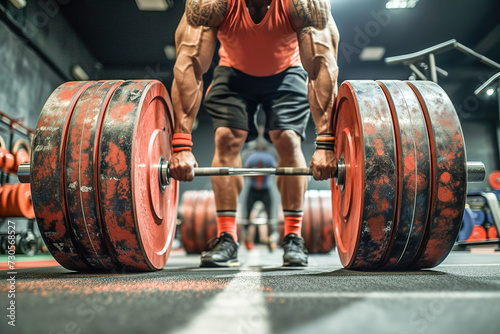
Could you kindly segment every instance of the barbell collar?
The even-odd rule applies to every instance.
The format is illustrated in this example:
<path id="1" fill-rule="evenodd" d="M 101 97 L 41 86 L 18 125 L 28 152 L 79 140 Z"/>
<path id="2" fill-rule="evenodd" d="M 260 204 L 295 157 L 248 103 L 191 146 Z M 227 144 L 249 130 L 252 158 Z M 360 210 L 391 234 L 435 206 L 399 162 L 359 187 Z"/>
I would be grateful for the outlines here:
<path id="1" fill-rule="evenodd" d="M 30 181 L 30 163 L 23 163 L 21 164 L 20 164 L 17 170 L 17 174 L 18 178 L 21 183 L 29 183 Z"/>
<path id="2" fill-rule="evenodd" d="M 468 161 L 467 162 L 467 181 L 470 182 L 483 182 L 485 178 L 486 173 L 486 169 L 484 164 L 482 162 Z"/>

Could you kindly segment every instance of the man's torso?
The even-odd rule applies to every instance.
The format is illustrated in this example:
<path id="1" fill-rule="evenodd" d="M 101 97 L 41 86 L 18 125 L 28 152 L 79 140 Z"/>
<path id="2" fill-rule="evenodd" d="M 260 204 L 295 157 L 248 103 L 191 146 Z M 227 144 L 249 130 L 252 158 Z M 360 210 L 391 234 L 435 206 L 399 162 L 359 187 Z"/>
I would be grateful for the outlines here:
<path id="1" fill-rule="evenodd" d="M 255 76 L 268 76 L 283 72 L 287 67 L 300 65 L 300 58 L 296 30 L 289 13 L 289 0 L 242 0 L 228 0 L 228 6 L 225 18 L 219 27 L 218 36 L 222 46 L 219 52 L 221 59 L 219 65 L 233 67 L 247 74 Z"/>

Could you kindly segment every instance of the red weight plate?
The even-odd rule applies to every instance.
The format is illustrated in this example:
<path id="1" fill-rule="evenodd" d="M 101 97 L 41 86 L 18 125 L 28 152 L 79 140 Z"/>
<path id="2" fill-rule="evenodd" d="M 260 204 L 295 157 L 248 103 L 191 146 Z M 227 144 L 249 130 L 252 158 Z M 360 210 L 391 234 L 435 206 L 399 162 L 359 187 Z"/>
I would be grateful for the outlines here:
<path id="1" fill-rule="evenodd" d="M 8 216 L 19 216 L 17 198 L 18 187 L 17 186 L 13 184 L 9 189 L 7 195 L 7 210 Z"/>
<path id="2" fill-rule="evenodd" d="M 340 86 L 334 123 L 335 127 L 335 151 L 337 158 L 345 160 L 345 181 L 342 189 L 333 178 L 331 182 L 332 194 L 332 208 L 334 220 L 334 229 L 337 248 L 342 264 L 349 269 L 374 269 L 380 264 L 389 244 L 395 211 L 395 204 L 397 177 L 396 164 L 396 151 L 391 112 L 383 92 L 375 81 L 346 81 Z"/>
<path id="3" fill-rule="evenodd" d="M 169 162 L 172 153 L 171 144 L 174 118 L 171 103 L 165 88 L 159 81 L 153 80 L 125 81 L 115 91 L 110 101 L 104 117 L 99 148 L 99 192 L 101 213 L 111 245 L 120 263 L 126 270 L 143 271 L 159 270 L 164 267 L 169 255 L 175 233 L 178 195 L 178 182 L 174 180 L 163 189 L 159 181 L 159 164 L 162 156 Z"/>
<path id="4" fill-rule="evenodd" d="M 33 205 L 31 199 L 30 184 L 19 183 L 17 184 L 13 185 L 9 188 L 7 203 L 8 201 L 7 210 L 7 216 L 12 217 L 24 217 L 32 220 L 35 216 L 33 209 Z"/>
<path id="5" fill-rule="evenodd" d="M 311 247 L 310 252 L 313 253 L 319 253 L 321 246 L 323 242 L 321 230 L 322 226 L 322 217 L 320 203 L 319 194 L 318 190 L 309 190 L 308 193 L 309 208 L 310 214 Z"/>
<path id="6" fill-rule="evenodd" d="M 109 246 L 109 242 L 106 238 L 105 228 L 100 217 L 100 206 L 97 191 L 98 186 L 96 180 L 99 153 L 98 146 L 102 121 L 107 107 L 112 95 L 122 81 L 110 81 L 106 82 L 97 82 L 90 86 L 81 96 L 76 106 L 68 129 L 66 155 L 66 199 L 75 236 L 86 259 L 97 270 L 120 270 L 121 267 Z"/>
<path id="7" fill-rule="evenodd" d="M 311 213 L 309 199 L 308 191 L 304 194 L 303 211 L 303 217 L 301 229 L 301 233 L 302 237 L 304 240 L 304 244 L 306 248 L 310 253 L 311 251 L 312 242 L 311 219 Z"/>
<path id="8" fill-rule="evenodd" d="M 8 217 L 9 215 L 9 209 L 10 205 L 8 203 L 9 199 L 9 195 L 11 191 L 12 185 L 10 184 L 4 184 L 0 189 L 1 190 L 0 195 L 0 217 Z"/>
<path id="9" fill-rule="evenodd" d="M 206 232 L 207 218 L 208 207 L 210 204 L 211 199 L 210 198 L 211 194 L 210 191 L 204 190 L 201 194 L 195 214 L 194 226 L 196 245 L 197 243 L 198 254 L 206 250 L 208 241 Z M 212 194 L 212 201 L 213 199 L 213 192 Z"/>
<path id="10" fill-rule="evenodd" d="M 424 239 L 411 266 L 417 268 L 430 268 L 436 266 L 444 260 L 451 250 L 458 236 L 465 206 L 466 194 L 466 161 L 465 146 L 461 127 L 458 117 L 451 101 L 443 89 L 433 82 L 425 81 L 407 82 L 417 96 L 423 109 L 428 131 L 431 151 L 431 204 Z"/>
<path id="11" fill-rule="evenodd" d="M 10 191 L 11 191 L 12 184 L 4 184 L 4 185 L 0 187 L 0 217 L 9 217 L 9 203 L 8 205 Z"/>
<path id="12" fill-rule="evenodd" d="M 82 255 L 75 240 L 66 204 L 64 178 L 65 170 L 64 166 L 66 147 L 66 135 L 74 108 L 80 96 L 93 82 L 68 82 L 58 87 L 48 99 L 39 117 L 32 145 L 33 149 L 30 176 L 31 192 L 36 219 L 44 241 L 48 249 L 57 261 L 66 268 L 72 270 L 87 270 L 92 268 Z"/>
<path id="13" fill-rule="evenodd" d="M 470 242 L 485 241 L 487 238 L 487 233 L 485 228 L 481 225 L 474 225 L 472 232 L 468 239 L 467 238 L 466 242 Z"/>
<path id="14" fill-rule="evenodd" d="M 15 157 L 15 166 L 14 170 L 17 174 L 17 170 L 19 166 L 20 165 L 24 163 L 29 163 L 30 159 L 30 157 L 27 151 L 23 149 L 20 149 L 16 152 Z"/>
<path id="15" fill-rule="evenodd" d="M 184 248 L 188 254 L 192 254 L 197 253 L 197 249 L 194 238 L 194 214 L 196 209 L 196 205 L 199 192 L 195 191 L 185 191 L 182 197 L 181 214 L 181 236 Z"/>
<path id="16" fill-rule="evenodd" d="M 0 147 L 0 169 L 3 169 L 4 167 L 4 165 L 5 155 L 10 152 L 5 148 L 3 147 Z M 3 139 L 2 140 L 3 142 Z"/>
<path id="17" fill-rule="evenodd" d="M 5 154 L 3 164 L 4 165 L 3 168 L 8 171 L 12 171 L 15 166 L 15 157 L 12 153 L 8 152 L 6 153 Z"/>
<path id="18" fill-rule="evenodd" d="M 490 174 L 489 179 L 489 183 L 493 190 L 496 190 L 500 189 L 500 171 L 494 171 Z"/>
<path id="19" fill-rule="evenodd" d="M 4 213 L 5 209 L 5 206 L 3 204 L 1 198 L 2 200 L 2 195 L 4 188 L 2 187 L 4 186 L 0 187 L 0 217 L 5 217 Z"/>
<path id="20" fill-rule="evenodd" d="M 331 191 L 319 190 L 319 198 L 321 210 L 322 218 L 322 223 L 320 235 L 322 241 L 320 245 L 319 253 L 328 253 L 335 247 L 333 225 L 332 208 Z"/>
<path id="21" fill-rule="evenodd" d="M 19 190 L 18 197 L 19 209 L 22 215 L 26 218 L 31 219 L 35 218 L 35 216 L 31 195 L 31 189 L 30 184 L 19 184 Z"/>
<path id="22" fill-rule="evenodd" d="M 398 172 L 396 215 L 394 221 L 391 243 L 384 260 L 384 267 L 403 269 L 409 266 L 414 258 L 423 238 L 429 210 L 430 192 L 430 155 L 428 135 L 425 121 L 419 101 L 413 92 L 404 81 L 378 81 L 379 84 L 383 89 L 391 109 L 396 137 Z"/>
<path id="23" fill-rule="evenodd" d="M 205 216 L 205 244 L 203 248 L 204 251 L 208 251 L 208 244 L 212 239 L 217 238 L 217 217 L 215 201 L 214 195 L 213 191 L 209 191 L 209 201 L 206 207 Z"/>
<path id="24" fill-rule="evenodd" d="M 497 239 L 498 237 L 498 232 L 496 227 L 494 226 L 496 225 L 491 225 L 487 232 L 488 238 L 489 239 Z"/>

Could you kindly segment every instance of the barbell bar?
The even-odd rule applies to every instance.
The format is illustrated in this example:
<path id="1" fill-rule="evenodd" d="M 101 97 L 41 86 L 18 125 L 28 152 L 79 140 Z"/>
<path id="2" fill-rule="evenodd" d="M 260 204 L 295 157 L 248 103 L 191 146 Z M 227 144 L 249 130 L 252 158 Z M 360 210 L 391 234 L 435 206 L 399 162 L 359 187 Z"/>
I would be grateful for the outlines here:
<path id="1" fill-rule="evenodd" d="M 194 167 L 194 173 L 195 177 L 206 176 L 263 176 L 270 175 L 293 176 L 313 176 L 312 168 L 285 167 L 271 168 L 243 168 L 221 167 Z M 484 163 L 475 161 L 467 161 L 467 182 L 482 182 L 485 178 L 486 169 Z M 171 177 L 169 167 L 169 162 L 162 158 L 158 164 L 159 172 L 159 181 L 162 186 L 169 185 Z M 23 163 L 18 167 L 17 174 L 18 178 L 21 183 L 30 183 L 30 163 Z M 342 158 L 337 163 L 337 168 L 335 173 L 330 177 L 344 180 L 345 166 Z M 342 181 L 337 181 L 337 184 L 343 184 Z"/>

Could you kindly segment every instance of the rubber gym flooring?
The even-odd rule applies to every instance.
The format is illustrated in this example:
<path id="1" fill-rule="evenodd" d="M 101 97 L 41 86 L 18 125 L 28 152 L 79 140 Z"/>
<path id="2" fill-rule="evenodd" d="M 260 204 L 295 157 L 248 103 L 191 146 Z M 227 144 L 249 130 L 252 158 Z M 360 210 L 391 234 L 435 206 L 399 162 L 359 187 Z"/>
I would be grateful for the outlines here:
<path id="1" fill-rule="evenodd" d="M 1 271 L 0 300 L 1 310 L 0 333 L 246 333 L 482 333 L 500 333 L 500 254 L 472 254 L 468 252 L 452 252 L 443 264 L 434 269 L 415 272 L 355 272 L 342 269 L 337 254 L 311 255 L 309 267 L 288 269 L 280 267 L 282 250 L 271 253 L 265 247 L 257 247 L 250 252 L 240 249 L 241 268 L 235 269 L 203 269 L 198 267 L 199 256 L 187 256 L 183 251 L 173 251 L 165 269 L 155 273 L 113 274 L 80 274 L 57 267 L 18 269 L 16 277 L 16 327 L 8 326 L 6 318 L 7 296 L 6 271 Z"/>

